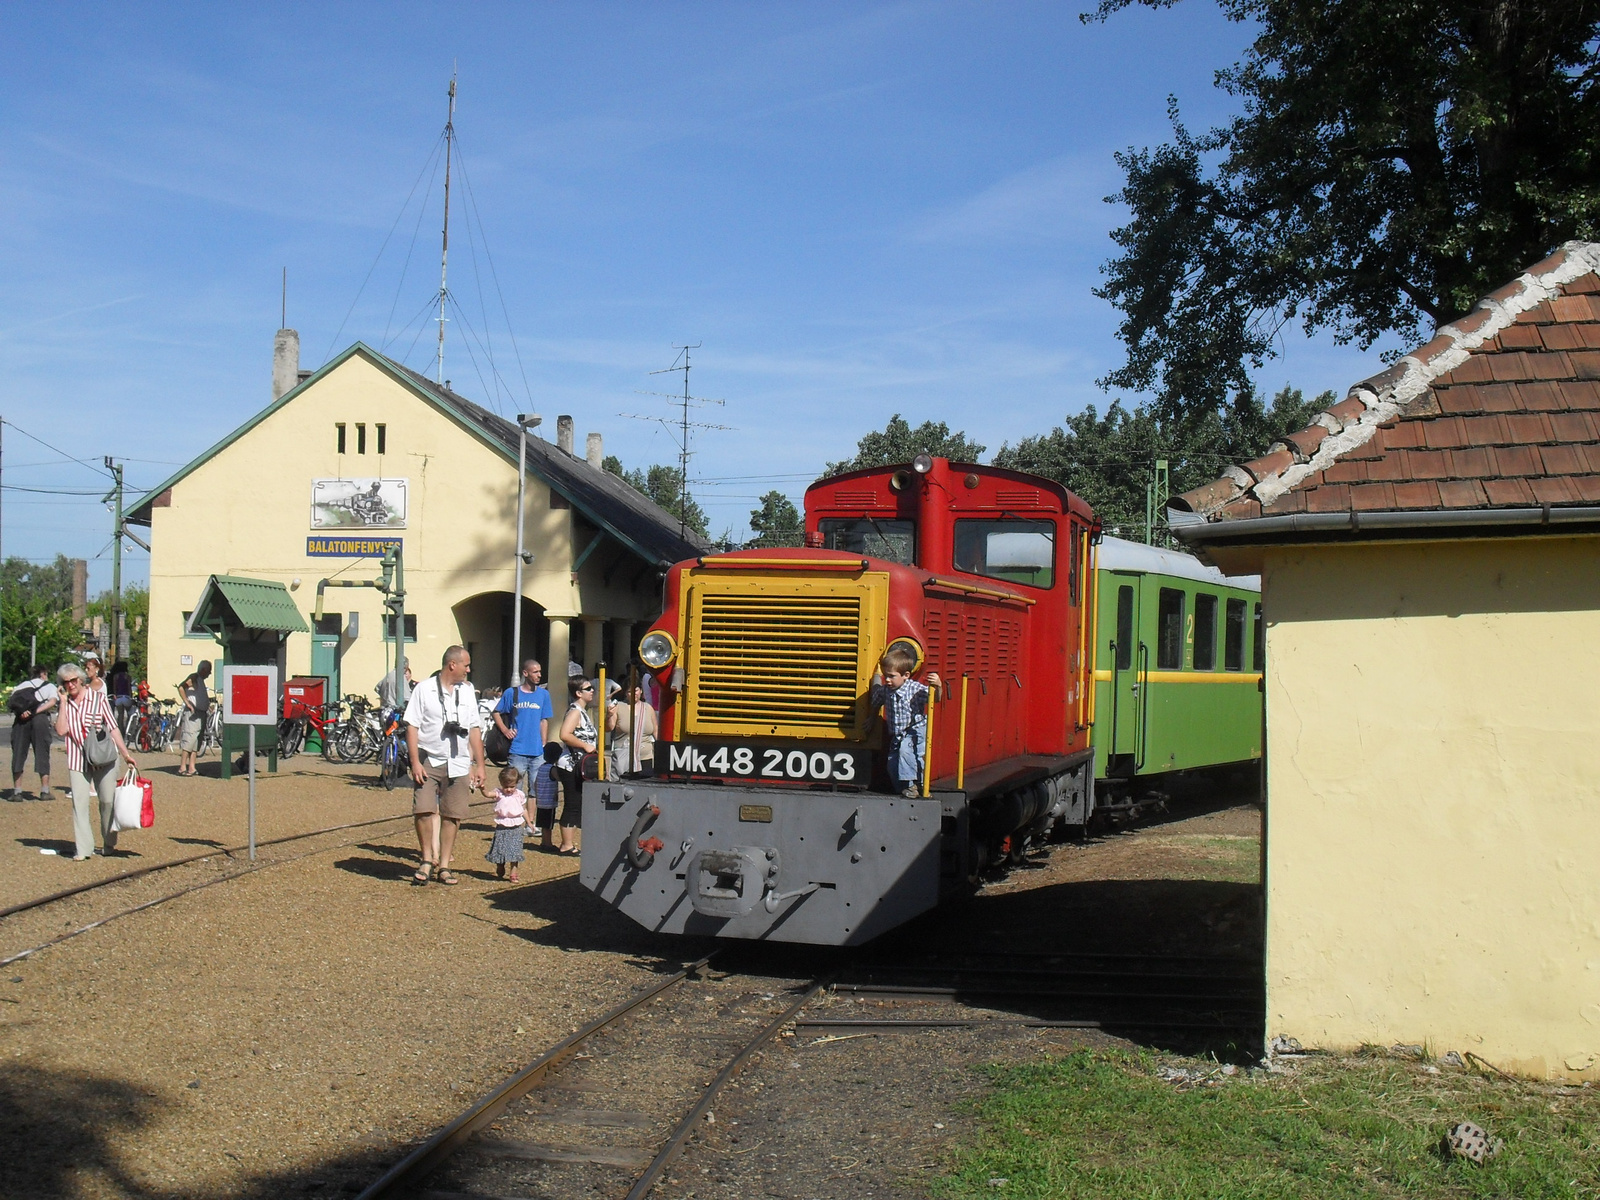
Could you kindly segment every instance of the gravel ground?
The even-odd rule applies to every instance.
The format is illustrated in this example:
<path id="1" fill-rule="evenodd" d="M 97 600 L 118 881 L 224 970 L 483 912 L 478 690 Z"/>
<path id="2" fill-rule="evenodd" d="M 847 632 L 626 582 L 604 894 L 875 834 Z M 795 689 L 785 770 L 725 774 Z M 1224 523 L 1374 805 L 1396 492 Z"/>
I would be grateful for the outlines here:
<path id="1" fill-rule="evenodd" d="M 566 860 L 530 849 L 521 885 L 497 884 L 483 856 L 491 831 L 481 816 L 462 832 L 459 888 L 408 886 L 416 850 L 404 821 L 286 847 L 263 859 L 276 864 L 124 919 L 0 971 L 0 1196 L 218 1196 L 347 1195 L 543 1047 L 704 946 L 655 938 L 592 902 Z M 667 1195 L 918 1196 L 946 1140 L 961 1130 L 961 1104 L 983 1086 L 972 1065 L 1081 1043 L 1099 1035 L 1002 1028 L 840 1040 L 788 1039 L 750 1068 L 711 1132 L 686 1152 Z M 1115 946 L 1236 952 L 1260 945 L 1253 873 L 1256 810 L 1232 808 L 1056 851 L 1042 868 L 1020 871 L 967 904 L 914 923 L 903 936 L 935 945 Z M 243 781 L 179 780 L 156 771 L 158 827 L 135 836 L 142 860 L 69 864 L 42 857 L 27 841 L 64 833 L 65 803 L 0 805 L 14 864 L 1 885 L 12 901 L 91 876 L 243 839 Z M 367 787 L 365 777 L 299 758 L 259 786 L 261 837 L 405 812 L 406 794 Z M 7 953 L 144 896 L 121 884 L 76 909 L 18 916 L 0 926 Z M 201 882 L 241 867 L 221 854 L 159 878 Z"/>

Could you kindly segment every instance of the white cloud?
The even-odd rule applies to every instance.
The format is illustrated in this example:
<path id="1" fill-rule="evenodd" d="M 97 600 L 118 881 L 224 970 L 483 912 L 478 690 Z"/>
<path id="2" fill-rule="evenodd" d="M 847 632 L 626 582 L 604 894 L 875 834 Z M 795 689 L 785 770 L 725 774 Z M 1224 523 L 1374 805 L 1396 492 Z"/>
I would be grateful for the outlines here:
<path id="1" fill-rule="evenodd" d="M 1001 179 L 966 200 L 925 215 L 911 226 L 910 239 L 925 242 L 1057 241 L 1075 239 L 1087 233 L 1098 240 L 1108 222 L 1103 197 L 1116 186 L 1117 178 L 1110 163 L 1102 163 L 1079 156 L 1066 156 L 1035 165 Z"/>

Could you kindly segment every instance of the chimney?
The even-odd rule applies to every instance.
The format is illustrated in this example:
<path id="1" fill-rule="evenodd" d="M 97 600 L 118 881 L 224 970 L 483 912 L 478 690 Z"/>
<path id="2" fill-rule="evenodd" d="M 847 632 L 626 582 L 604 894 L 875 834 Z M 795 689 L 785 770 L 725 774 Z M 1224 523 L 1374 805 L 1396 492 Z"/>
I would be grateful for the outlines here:
<path id="1" fill-rule="evenodd" d="M 603 441 L 602 434 L 598 432 L 591 432 L 586 435 L 586 457 L 588 464 L 598 470 L 603 469 Z"/>
<path id="2" fill-rule="evenodd" d="M 275 336 L 274 345 L 272 383 L 272 394 L 274 402 L 298 385 L 301 377 L 299 371 L 299 337 L 297 331 L 290 329 L 280 329 Z"/>
<path id="3" fill-rule="evenodd" d="M 572 415 L 559 415 L 557 419 L 557 444 L 559 449 L 569 454 L 574 454 L 574 424 Z"/>

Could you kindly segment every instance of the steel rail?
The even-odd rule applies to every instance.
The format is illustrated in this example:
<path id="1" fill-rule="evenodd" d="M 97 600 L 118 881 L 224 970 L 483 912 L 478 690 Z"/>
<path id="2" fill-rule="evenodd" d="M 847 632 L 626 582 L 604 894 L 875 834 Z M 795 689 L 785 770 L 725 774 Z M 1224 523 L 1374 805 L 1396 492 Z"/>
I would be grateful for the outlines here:
<path id="1" fill-rule="evenodd" d="M 572 1055 L 582 1043 L 615 1023 L 651 999 L 681 983 L 721 954 L 719 950 L 685 967 L 620 1004 L 561 1040 L 521 1071 L 509 1077 L 360 1192 L 355 1200 L 376 1200 L 421 1180 L 463 1145 L 474 1134 L 494 1122 L 509 1104 L 542 1083 L 548 1073 Z"/>
<path id="2" fill-rule="evenodd" d="M 682 1149 L 723 1086 L 739 1072 L 752 1056 L 797 1015 L 827 985 L 822 981 L 815 983 L 797 1000 L 749 1041 L 705 1089 L 699 1101 L 679 1123 L 668 1140 L 627 1194 L 626 1200 L 644 1200 L 671 1162 Z"/>
<path id="3" fill-rule="evenodd" d="M 0 909 L 0 919 L 120 882 L 128 881 L 165 870 L 218 856 L 230 856 L 248 849 L 245 844 L 233 847 L 219 847 L 200 853 L 119 873 L 108 877 L 62 890 Z M 257 847 L 272 846 L 354 828 L 360 828 L 394 821 L 412 819 L 409 813 L 396 816 L 343 824 L 307 832 L 256 842 Z"/>

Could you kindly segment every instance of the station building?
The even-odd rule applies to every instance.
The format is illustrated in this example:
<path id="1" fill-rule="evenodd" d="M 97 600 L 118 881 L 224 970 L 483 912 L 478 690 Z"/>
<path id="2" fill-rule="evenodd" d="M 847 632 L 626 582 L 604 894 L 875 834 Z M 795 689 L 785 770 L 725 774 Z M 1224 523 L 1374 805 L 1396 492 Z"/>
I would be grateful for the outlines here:
<path id="1" fill-rule="evenodd" d="M 298 335 L 285 329 L 277 336 L 272 403 L 134 503 L 128 521 L 148 526 L 151 549 L 149 675 L 158 695 L 220 651 L 208 635 L 188 633 L 188 617 L 211 575 L 229 574 L 286 584 L 313 632 L 290 635 L 287 671 L 330 677 L 329 696 L 373 691 L 398 632 L 382 618 L 382 596 L 370 587 L 327 586 L 322 619 L 312 622 L 319 580 L 375 580 L 386 547 L 401 548 L 406 596 L 404 648 L 419 679 L 437 669 L 444 648 L 459 642 L 471 650 L 478 687 L 511 683 L 513 620 L 520 619 L 522 652 L 546 662 L 547 679 L 562 680 L 568 659 L 592 671 L 597 661 L 627 662 L 642 630 L 660 612 L 660 576 L 666 566 L 706 549 L 670 515 L 601 465 L 601 437 L 590 433 L 584 457 L 573 453 L 571 417 L 560 417 L 555 445 L 530 430 L 526 443 L 523 587 L 519 605 L 515 593 L 518 426 L 358 342 L 312 373 L 298 370 Z"/>
<path id="2" fill-rule="evenodd" d="M 1501 1069 L 1547 1078 L 1600 1079 L 1600 754 L 1600 256 L 1600 244 L 1574 242 L 1483 300 L 1476 308 L 1259 458 L 1172 502 L 1172 529 L 1228 573 L 1260 572 L 1266 629 L 1266 1036 L 1286 1035 L 1326 1049 L 1401 1043 L 1474 1053 Z"/>

